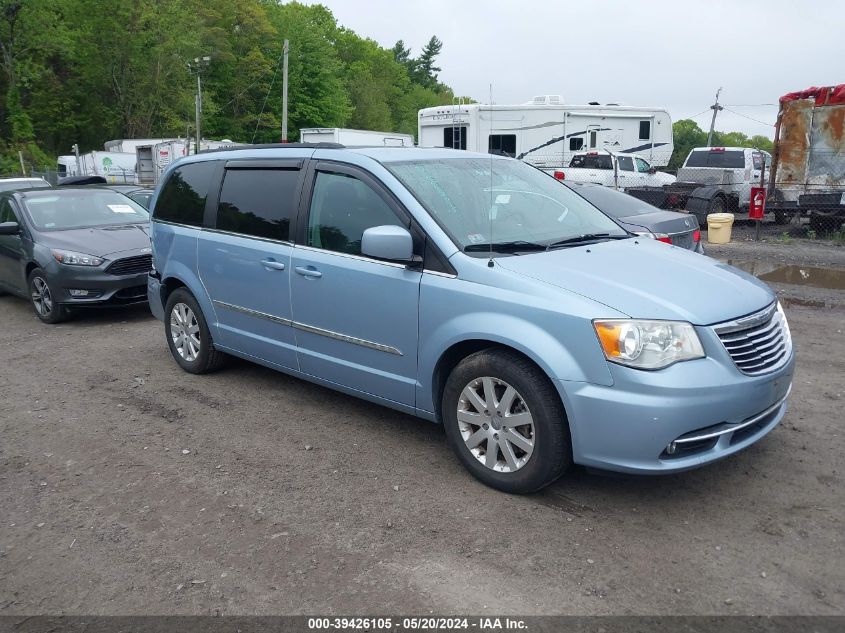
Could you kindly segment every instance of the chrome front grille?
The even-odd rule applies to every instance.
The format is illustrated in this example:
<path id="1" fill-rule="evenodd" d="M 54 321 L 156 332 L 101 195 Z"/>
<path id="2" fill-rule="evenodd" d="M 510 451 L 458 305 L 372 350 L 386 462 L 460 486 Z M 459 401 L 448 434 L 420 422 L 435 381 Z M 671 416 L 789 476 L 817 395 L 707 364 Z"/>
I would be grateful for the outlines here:
<path id="1" fill-rule="evenodd" d="M 731 322 L 719 324 L 713 328 L 739 370 L 748 375 L 759 375 L 773 371 L 780 367 L 788 360 L 792 347 L 791 337 L 787 321 L 778 304 L 773 304 L 764 310 Z"/>

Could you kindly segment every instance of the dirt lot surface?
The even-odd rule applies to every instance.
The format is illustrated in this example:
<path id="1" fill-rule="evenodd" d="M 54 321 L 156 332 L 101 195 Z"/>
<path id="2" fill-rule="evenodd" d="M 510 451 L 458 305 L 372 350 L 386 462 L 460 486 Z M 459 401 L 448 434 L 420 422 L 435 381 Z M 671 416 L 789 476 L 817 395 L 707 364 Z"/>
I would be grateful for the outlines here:
<path id="1" fill-rule="evenodd" d="M 685 474 L 655 478 L 602 477 L 577 468 L 541 494 L 515 498 L 486 488 L 468 476 L 448 450 L 440 427 L 242 362 L 203 378 L 183 373 L 169 357 L 161 327 L 144 309 L 90 313 L 58 327 L 39 324 L 24 301 L 0 297 L 0 614 L 328 614 L 332 613 L 695 614 L 843 614 L 845 577 L 843 566 L 845 353 L 845 292 L 783 284 L 782 294 L 816 301 L 815 290 L 823 292 L 822 308 L 791 303 L 787 310 L 797 348 L 798 365 L 788 417 L 766 439 L 728 461 Z M 795 239 L 791 244 L 750 245 L 744 242 L 709 250 L 716 257 L 766 261 L 780 255 L 795 264 L 845 266 L 845 249 Z"/>

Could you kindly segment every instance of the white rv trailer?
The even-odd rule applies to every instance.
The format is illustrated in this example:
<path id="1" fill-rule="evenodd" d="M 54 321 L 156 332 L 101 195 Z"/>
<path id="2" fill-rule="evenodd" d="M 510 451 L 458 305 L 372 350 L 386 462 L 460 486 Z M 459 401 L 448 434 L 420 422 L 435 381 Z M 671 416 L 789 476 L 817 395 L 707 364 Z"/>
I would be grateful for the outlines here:
<path id="1" fill-rule="evenodd" d="M 418 115 L 418 142 L 421 147 L 441 147 L 507 154 L 545 170 L 552 170 L 567 166 L 574 154 L 592 149 L 637 154 L 656 167 L 667 166 L 673 150 L 672 122 L 668 111 L 662 108 L 640 107 L 593 103 L 585 105 L 565 104 L 560 96 L 542 96 L 522 105 L 458 104 L 421 109 Z"/>
<path id="2" fill-rule="evenodd" d="M 338 128 L 305 128 L 300 130 L 300 142 L 307 143 L 314 143 L 327 142 L 338 143 L 349 146 L 398 146 L 413 147 L 414 143 L 413 135 L 387 132 Z"/>

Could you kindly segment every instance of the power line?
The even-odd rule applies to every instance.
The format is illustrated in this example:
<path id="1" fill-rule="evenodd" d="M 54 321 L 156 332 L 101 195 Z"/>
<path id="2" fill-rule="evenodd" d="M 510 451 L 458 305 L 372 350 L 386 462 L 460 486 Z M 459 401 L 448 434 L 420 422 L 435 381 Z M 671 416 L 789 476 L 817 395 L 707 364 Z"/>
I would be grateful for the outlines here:
<path id="1" fill-rule="evenodd" d="M 694 115 L 682 117 L 682 119 L 694 119 L 706 113 L 710 110 L 709 106 L 708 108 Z"/>
<path id="2" fill-rule="evenodd" d="M 766 106 L 766 107 L 770 106 L 775 107 L 779 105 L 778 103 L 762 103 L 758 104 L 726 104 L 725 107 L 762 107 Z"/>
<path id="3" fill-rule="evenodd" d="M 773 127 L 774 125 L 773 123 L 769 123 L 761 121 L 760 120 L 732 110 L 724 106 L 724 109 L 736 115 L 750 120 L 765 126 L 769 127 Z"/>
<path id="4" fill-rule="evenodd" d="M 257 119 L 256 126 L 251 142 L 251 144 L 254 143 L 255 137 L 257 133 L 260 123 L 269 95 L 272 90 L 274 84 L 275 78 L 277 74 L 281 63 L 284 56 L 284 52 L 280 56 L 277 62 L 273 75 L 271 79 L 270 85 L 264 99 L 261 110 Z"/>

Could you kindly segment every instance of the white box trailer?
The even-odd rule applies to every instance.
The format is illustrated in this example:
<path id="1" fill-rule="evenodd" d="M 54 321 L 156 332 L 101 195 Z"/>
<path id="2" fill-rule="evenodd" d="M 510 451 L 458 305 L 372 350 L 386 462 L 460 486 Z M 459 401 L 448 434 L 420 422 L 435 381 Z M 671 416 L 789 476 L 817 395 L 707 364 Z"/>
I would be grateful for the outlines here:
<path id="1" fill-rule="evenodd" d="M 418 139 L 420 147 L 444 147 L 506 154 L 548 171 L 567 166 L 576 153 L 591 150 L 601 150 L 639 155 L 655 167 L 667 166 L 673 150 L 672 121 L 667 109 L 591 103 L 586 105 L 565 104 L 560 96 L 540 96 L 525 104 L 513 105 L 456 104 L 422 109 L 418 114 Z"/>
<path id="2" fill-rule="evenodd" d="M 151 146 L 166 141 L 173 140 L 174 137 L 167 138 L 128 139 L 117 139 L 104 142 L 104 149 L 111 152 L 130 153 L 134 154 L 138 146 Z"/>
<path id="3" fill-rule="evenodd" d="M 57 158 L 57 169 L 59 177 L 72 176 L 88 176 L 95 175 L 102 176 L 110 183 L 120 184 L 125 183 L 136 184 L 136 155 L 132 153 L 97 151 L 79 155 L 79 164 L 75 155 L 62 155 Z"/>
<path id="4" fill-rule="evenodd" d="M 307 143 L 319 143 L 324 142 L 337 143 L 349 146 L 381 146 L 414 147 L 414 135 L 387 132 L 337 128 L 302 128 L 300 132 L 300 142 Z"/>
<path id="5" fill-rule="evenodd" d="M 195 141 L 188 139 L 172 139 L 153 144 L 137 146 L 136 151 L 138 170 L 138 184 L 153 185 L 157 183 L 162 174 L 172 162 L 186 156 L 193 154 L 195 149 Z M 243 145 L 227 139 L 219 141 L 203 139 L 200 144 L 201 151 Z"/>

